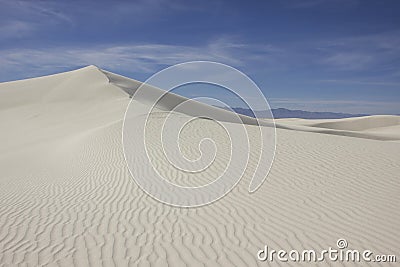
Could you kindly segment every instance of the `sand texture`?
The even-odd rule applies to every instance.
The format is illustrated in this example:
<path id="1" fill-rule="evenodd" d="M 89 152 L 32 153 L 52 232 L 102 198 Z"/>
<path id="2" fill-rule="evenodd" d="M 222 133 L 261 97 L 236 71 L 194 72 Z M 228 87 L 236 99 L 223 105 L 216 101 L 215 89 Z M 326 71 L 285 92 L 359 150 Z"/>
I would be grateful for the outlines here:
<path id="1" fill-rule="evenodd" d="M 325 249 L 336 246 L 338 238 L 346 238 L 350 248 L 371 250 L 381 254 L 397 254 L 400 258 L 400 120 L 399 116 L 376 116 L 335 120 L 315 120 L 287 119 L 277 120 L 275 159 L 267 179 L 255 193 L 249 194 L 250 172 L 254 167 L 253 155 L 241 181 L 228 195 L 213 204 L 197 208 L 176 208 L 156 201 L 141 190 L 131 177 L 124 158 L 121 138 L 123 117 L 130 99 L 126 91 L 135 89 L 140 83 L 90 66 L 79 70 L 43 77 L 0 84 L 0 266 L 239 266 L 298 265 L 294 263 L 257 261 L 257 251 L 267 245 L 274 249 Z M 199 119 L 197 124 L 182 133 L 183 152 L 194 157 L 200 152 L 191 145 L 208 133 L 219 142 L 216 163 L 207 172 L 190 179 L 168 166 L 159 149 L 150 149 L 149 155 L 157 161 L 159 171 L 176 183 L 184 185 L 203 184 L 211 181 L 213 176 L 223 171 L 228 158 L 227 136 L 211 121 Z M 156 128 L 169 111 L 166 105 L 151 121 L 150 127 Z M 254 130 L 253 120 L 245 118 L 250 135 Z M 341 266 L 345 264 L 329 262 L 314 264 L 320 266 Z M 349 263 L 354 266 L 383 266 L 373 263 Z M 229 120 L 229 114 L 221 110 L 220 118 Z M 171 114 L 179 119 L 190 114 Z M 172 102 L 180 100 L 174 96 L 169 96 Z M 134 104 L 147 106 L 145 100 Z"/>

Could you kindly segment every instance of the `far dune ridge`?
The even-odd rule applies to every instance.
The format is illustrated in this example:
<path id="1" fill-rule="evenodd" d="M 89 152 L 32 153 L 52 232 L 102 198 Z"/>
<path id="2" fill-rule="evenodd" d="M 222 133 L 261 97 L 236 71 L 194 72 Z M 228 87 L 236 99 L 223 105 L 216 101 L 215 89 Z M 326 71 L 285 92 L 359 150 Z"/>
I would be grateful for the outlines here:
<path id="1" fill-rule="evenodd" d="M 338 238 L 345 238 L 351 249 L 370 250 L 377 254 L 394 254 L 400 259 L 400 208 L 400 117 L 385 115 L 330 120 L 276 119 L 276 150 L 275 159 L 267 179 L 255 193 L 249 194 L 248 189 L 257 154 L 251 154 L 241 181 L 230 193 L 215 203 L 197 208 L 178 208 L 160 203 L 141 190 L 132 178 L 124 158 L 121 138 L 123 118 L 132 93 L 142 83 L 92 66 L 77 70 L 43 77 L 0 83 L 0 266 L 252 266 L 285 265 L 280 261 L 264 262 L 257 260 L 257 252 L 267 246 L 274 250 L 310 249 L 321 250 L 335 247 Z M 210 120 L 199 119 L 182 134 L 182 151 L 189 158 L 199 157 L 198 142 L 205 135 L 213 136 L 218 146 L 215 164 L 192 179 L 170 166 L 159 149 L 154 149 L 158 143 L 155 136 L 149 151 L 156 168 L 172 182 L 185 186 L 202 185 L 217 178 L 229 161 L 229 137 Z M 150 129 L 157 130 L 166 114 L 180 118 L 193 115 L 188 109 L 170 115 L 169 109 L 185 98 L 169 93 L 151 118 Z M 204 109 L 218 119 L 229 121 L 233 115 L 228 111 L 194 102 L 194 108 Z M 377 263 L 344 263 L 327 261 L 317 266 L 382 266 Z M 250 135 L 255 134 L 256 120 L 242 115 L 241 119 Z M 270 118 L 261 122 L 262 127 L 269 127 L 274 123 Z M 146 98 L 131 104 L 146 107 Z M 394 262 L 384 266 L 396 266 Z M 306 262 L 297 264 L 308 266 Z"/>

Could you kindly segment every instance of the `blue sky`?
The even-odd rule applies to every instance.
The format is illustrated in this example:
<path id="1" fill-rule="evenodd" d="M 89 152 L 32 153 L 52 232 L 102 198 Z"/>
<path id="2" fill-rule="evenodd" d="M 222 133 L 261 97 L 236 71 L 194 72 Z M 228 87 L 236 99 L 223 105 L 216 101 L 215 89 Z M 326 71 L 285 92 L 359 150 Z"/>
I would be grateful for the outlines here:
<path id="1" fill-rule="evenodd" d="M 400 114 L 400 1 L 356 0 L 344 0 L 220 1 L 184 1 L 172 0 L 128 1 L 30 1 L 0 0 L 0 81 L 7 81 L 56 73 L 92 64 L 111 71 L 143 81 L 156 72 L 173 64 L 195 60 L 210 60 L 228 64 L 244 72 L 254 80 L 262 90 L 272 106 L 315 111 L 327 111 L 378 114 Z"/>

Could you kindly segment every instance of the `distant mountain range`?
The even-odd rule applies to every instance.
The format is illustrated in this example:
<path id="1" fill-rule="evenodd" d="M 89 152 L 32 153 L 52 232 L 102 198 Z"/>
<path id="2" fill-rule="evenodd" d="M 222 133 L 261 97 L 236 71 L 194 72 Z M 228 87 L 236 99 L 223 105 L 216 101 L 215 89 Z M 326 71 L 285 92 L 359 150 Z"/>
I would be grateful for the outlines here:
<path id="1" fill-rule="evenodd" d="M 314 112 L 299 110 L 292 110 L 284 108 L 277 108 L 271 110 L 275 119 L 284 118 L 292 118 L 315 119 L 335 119 L 355 117 L 368 116 L 368 114 L 350 114 L 346 113 L 324 112 Z M 235 112 L 241 114 L 252 117 L 255 117 L 254 113 L 250 109 L 240 108 L 232 108 Z M 255 111 L 256 115 L 260 118 L 270 117 L 268 111 Z M 225 109 L 227 108 L 219 107 Z"/>

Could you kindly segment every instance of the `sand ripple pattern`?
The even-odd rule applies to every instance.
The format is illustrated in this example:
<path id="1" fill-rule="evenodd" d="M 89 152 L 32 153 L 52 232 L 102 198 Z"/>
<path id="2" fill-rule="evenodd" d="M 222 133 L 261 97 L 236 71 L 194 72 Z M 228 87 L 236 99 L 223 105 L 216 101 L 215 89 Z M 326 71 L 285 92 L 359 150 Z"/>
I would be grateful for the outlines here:
<path id="1" fill-rule="evenodd" d="M 124 118 L 123 137 L 124 152 L 127 164 L 134 180 L 149 195 L 163 203 L 180 207 L 196 207 L 209 204 L 220 199 L 232 190 L 243 176 L 249 165 L 249 154 L 255 149 L 258 156 L 254 161 L 258 167 L 253 168 L 253 177 L 249 187 L 250 194 L 258 189 L 266 178 L 273 161 L 275 150 L 275 125 L 270 111 L 270 125 L 260 125 L 258 118 L 251 118 L 236 114 L 229 106 L 219 100 L 206 97 L 187 99 L 175 95 L 170 91 L 177 87 L 193 83 L 207 83 L 223 87 L 236 95 L 253 110 L 257 107 L 263 110 L 270 110 L 268 103 L 258 87 L 246 75 L 231 67 L 219 63 L 199 61 L 180 64 L 164 69 L 151 77 L 135 91 Z M 195 183 L 201 181 L 198 176 L 211 178 L 208 183 L 193 186 L 176 184 L 170 178 L 173 173 Z M 259 134 L 251 137 L 257 140 L 259 146 L 250 146 L 250 139 L 246 126 L 246 121 L 250 121 Z M 202 104 L 201 99 L 206 100 L 231 111 Z M 204 120 L 212 121 L 216 126 L 204 127 Z M 193 137 L 184 144 L 181 139 L 184 135 Z M 223 142 L 216 141 L 221 135 Z M 152 151 L 156 153 L 154 157 Z"/>
<path id="2" fill-rule="evenodd" d="M 94 66 L 53 78 L 17 83 L 14 88 L 55 88 L 53 84 L 58 84 L 64 90 L 71 90 L 80 83 L 79 92 L 95 83 L 97 95 L 88 94 L 93 101 L 88 109 L 87 100 L 78 105 L 62 102 L 53 105 L 45 104 L 0 109 L 0 120 L 2 124 L 0 154 L 0 266 L 222 266 L 297 266 L 298 264 L 258 262 L 256 252 L 266 244 L 273 249 L 323 249 L 336 246 L 337 238 L 345 238 L 353 249 L 369 249 L 378 253 L 397 254 L 400 250 L 400 205 L 400 143 L 288 130 L 278 128 L 276 158 L 268 179 L 268 186 L 261 186 L 254 194 L 248 194 L 248 184 L 252 178 L 250 170 L 246 170 L 241 182 L 225 197 L 211 205 L 191 209 L 170 207 L 155 200 L 142 191 L 133 181 L 124 160 L 121 136 L 123 115 L 129 100 L 127 95 L 119 94 L 120 89 L 109 84 L 106 78 Z M 256 168 L 257 155 L 250 153 L 249 168 Z M 208 128 L 217 126 L 208 121 L 199 121 L 197 126 Z M 250 136 L 258 134 L 255 126 L 246 126 Z M 338 263 L 319 263 L 314 266 L 345 266 Z M 187 129 L 182 138 L 184 143 L 194 131 Z M 0 84 L 0 100 L 8 89 Z M 175 182 L 190 183 L 182 177 L 177 177 Z M 362 266 L 382 266 L 384 265 L 364 262 Z M 25 121 L 23 139 L 19 124 Z M 98 98 L 110 92 L 114 92 L 106 98 Z M 384 266 L 398 266 L 387 262 Z M 346 266 L 360 266 L 360 264 L 346 264 Z M 154 128 L 158 119 L 153 118 Z M 88 81 L 81 79 L 90 76 Z"/>

